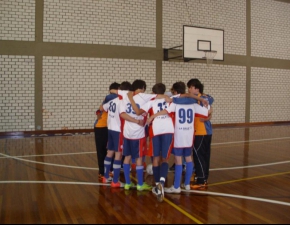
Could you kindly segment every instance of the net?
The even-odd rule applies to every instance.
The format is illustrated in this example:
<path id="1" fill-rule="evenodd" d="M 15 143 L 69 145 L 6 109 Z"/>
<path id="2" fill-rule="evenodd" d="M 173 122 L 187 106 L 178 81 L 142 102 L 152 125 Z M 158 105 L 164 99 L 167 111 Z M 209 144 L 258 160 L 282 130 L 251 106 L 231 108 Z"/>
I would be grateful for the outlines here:
<path id="1" fill-rule="evenodd" d="M 211 66 L 213 62 L 213 60 L 217 53 L 217 51 L 205 51 L 205 57 L 207 61 L 207 66 Z"/>

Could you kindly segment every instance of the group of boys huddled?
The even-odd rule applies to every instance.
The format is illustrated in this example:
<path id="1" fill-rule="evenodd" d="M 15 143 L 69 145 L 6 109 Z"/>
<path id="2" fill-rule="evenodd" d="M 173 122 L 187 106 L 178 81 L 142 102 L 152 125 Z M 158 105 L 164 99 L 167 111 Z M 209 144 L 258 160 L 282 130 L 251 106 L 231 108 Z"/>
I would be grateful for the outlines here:
<path id="1" fill-rule="evenodd" d="M 186 94 L 186 86 L 184 82 L 177 82 L 172 86 L 170 96 L 166 91 L 165 85 L 161 83 L 154 85 L 152 89 L 152 94 L 146 94 L 146 82 L 142 80 L 135 80 L 132 84 L 126 81 L 119 84 L 114 82 L 110 87 L 110 92 L 97 112 L 102 113 L 95 127 L 95 134 L 98 156 L 99 168 L 99 177 L 103 184 L 111 184 L 111 188 L 122 188 L 129 190 L 134 188 L 138 191 L 147 191 L 152 190 L 152 193 L 157 196 L 157 201 L 162 202 L 164 198 L 164 193 L 181 193 L 181 187 L 187 190 L 206 190 L 208 182 L 210 159 L 210 150 L 212 133 L 211 120 L 213 110 L 212 106 L 214 99 L 209 95 L 203 93 L 204 85 L 197 79 L 191 79 L 187 84 L 188 91 Z M 151 157 L 153 168 L 153 174 L 156 185 L 154 188 L 143 181 L 144 161 L 145 156 Z M 175 159 L 175 172 L 174 183 L 172 187 L 166 188 L 164 186 L 169 170 L 168 162 L 171 154 L 173 154 Z M 136 162 L 137 186 L 131 181 L 130 174 L 132 161 Z M 186 165 L 184 184 L 181 185 L 184 158 Z M 124 171 L 125 183 L 119 181 L 121 169 Z M 195 180 L 194 185 L 190 182 L 195 168 Z M 112 178 L 110 175 L 111 167 L 113 169 Z M 147 140 L 149 137 L 149 146 L 147 146 Z"/>

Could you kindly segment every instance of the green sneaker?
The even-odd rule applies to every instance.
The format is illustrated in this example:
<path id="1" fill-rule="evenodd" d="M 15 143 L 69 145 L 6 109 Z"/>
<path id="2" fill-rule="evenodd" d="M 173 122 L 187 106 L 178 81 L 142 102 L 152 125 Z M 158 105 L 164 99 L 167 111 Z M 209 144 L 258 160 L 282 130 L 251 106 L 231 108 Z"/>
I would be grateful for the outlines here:
<path id="1" fill-rule="evenodd" d="M 125 184 L 124 188 L 125 190 L 129 190 L 136 187 L 133 183 L 129 183 L 131 184 Z"/>
<path id="2" fill-rule="evenodd" d="M 149 185 L 145 183 L 144 182 L 142 186 L 138 185 L 137 186 L 137 190 L 140 191 L 151 191 L 152 190 L 152 186 Z"/>

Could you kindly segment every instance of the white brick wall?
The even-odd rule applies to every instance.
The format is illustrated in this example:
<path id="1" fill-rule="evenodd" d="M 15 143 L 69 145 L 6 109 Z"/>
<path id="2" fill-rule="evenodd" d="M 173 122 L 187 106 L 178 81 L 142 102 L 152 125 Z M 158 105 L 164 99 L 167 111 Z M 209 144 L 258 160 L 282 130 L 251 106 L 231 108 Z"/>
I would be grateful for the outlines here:
<path id="1" fill-rule="evenodd" d="M 215 101 L 213 106 L 214 108 L 214 113 L 212 121 L 213 124 L 220 124 L 241 123 L 245 122 L 246 89 L 246 67 L 213 65 L 209 67 L 205 64 L 182 63 L 176 62 L 163 62 L 163 81 L 167 88 L 170 89 L 173 83 L 180 81 L 187 83 L 190 79 L 195 78 L 199 79 L 205 86 L 204 92 L 214 97 Z"/>
<path id="2" fill-rule="evenodd" d="M 11 56 L 0 55 L 0 124 L 0 132 L 23 131 L 30 131 L 34 130 L 35 123 L 34 121 L 35 117 L 34 106 L 34 57 L 28 56 Z"/>
<path id="3" fill-rule="evenodd" d="M 261 68 L 252 68 L 252 76 L 251 107 L 251 122 L 258 122 L 281 121 L 290 121 L 290 87 L 290 70 L 275 69 Z"/>
<path id="4" fill-rule="evenodd" d="M 81 43 L 92 44 L 101 44 L 116 45 L 131 46 L 156 47 L 156 0 L 97 0 L 68 0 L 64 1 L 54 0 L 45 0 L 44 17 L 44 42 L 51 42 Z"/>
<path id="5" fill-rule="evenodd" d="M 35 41 L 35 0 L 1 0 L 0 3 L 0 40 L 8 40 L 29 41 Z"/>
<path id="6" fill-rule="evenodd" d="M 163 0 L 163 47 L 166 48 L 182 45 L 183 37 L 183 25 L 188 25 L 212 28 L 220 29 L 224 29 L 225 54 L 246 55 L 246 0 L 204 0 L 200 1 L 194 0 Z"/>
<path id="7" fill-rule="evenodd" d="M 80 58 L 58 57 L 44 57 L 43 64 L 43 128 L 45 130 L 59 130 L 64 128 L 73 129 L 92 129 L 95 118 L 95 111 L 101 104 L 108 92 L 110 84 L 114 82 L 119 82 L 126 81 L 132 82 L 136 79 L 142 79 L 146 81 L 149 92 L 156 81 L 156 65 L 155 61 L 137 60 L 111 59 Z"/>
<path id="8" fill-rule="evenodd" d="M 290 60 L 290 8 L 290 4 L 282 2 L 270 0 L 255 0 L 251 1 L 252 15 L 252 56 L 271 58 L 283 59 Z"/>

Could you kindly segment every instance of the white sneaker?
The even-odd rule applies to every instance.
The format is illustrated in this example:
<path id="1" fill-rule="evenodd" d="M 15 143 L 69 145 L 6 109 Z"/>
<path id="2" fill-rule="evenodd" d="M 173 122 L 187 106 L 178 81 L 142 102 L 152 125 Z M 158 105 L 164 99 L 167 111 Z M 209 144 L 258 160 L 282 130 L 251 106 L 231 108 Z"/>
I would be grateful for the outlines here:
<path id="1" fill-rule="evenodd" d="M 181 193 L 181 188 L 180 187 L 176 189 L 175 190 L 174 186 L 173 186 L 169 188 L 165 188 L 164 191 L 166 193 L 172 193 L 177 194 Z"/>
<path id="2" fill-rule="evenodd" d="M 164 189 L 162 184 L 160 183 L 159 183 L 156 188 L 158 189 L 158 193 L 157 198 L 158 201 L 161 202 L 164 200 Z"/>
<path id="3" fill-rule="evenodd" d="M 113 178 L 109 177 L 107 180 L 104 176 L 102 179 L 102 183 L 107 184 L 111 184 L 113 180 Z"/>
<path id="4" fill-rule="evenodd" d="M 157 192 L 159 192 L 157 186 L 152 188 L 152 193 L 156 196 L 158 196 L 159 193 Z"/>
<path id="5" fill-rule="evenodd" d="M 182 184 L 181 187 L 182 188 L 186 190 L 186 191 L 190 191 L 191 190 L 190 185 L 188 185 Z"/>

